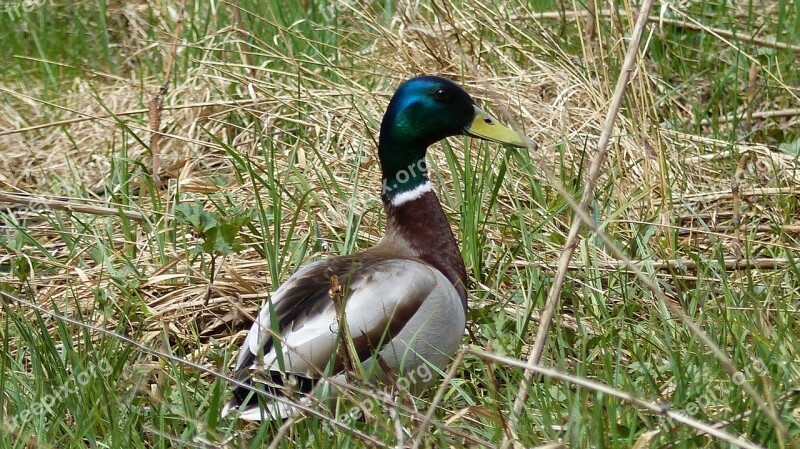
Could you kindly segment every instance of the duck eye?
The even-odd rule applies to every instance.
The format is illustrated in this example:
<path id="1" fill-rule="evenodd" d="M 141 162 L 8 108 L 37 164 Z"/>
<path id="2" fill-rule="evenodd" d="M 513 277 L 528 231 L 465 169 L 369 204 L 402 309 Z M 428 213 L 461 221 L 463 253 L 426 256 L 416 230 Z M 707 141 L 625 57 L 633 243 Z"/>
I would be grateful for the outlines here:
<path id="1" fill-rule="evenodd" d="M 435 99 L 442 101 L 444 101 L 450 99 L 451 95 L 451 93 L 447 90 L 443 88 L 439 88 L 441 89 L 436 90 L 434 94 Z"/>

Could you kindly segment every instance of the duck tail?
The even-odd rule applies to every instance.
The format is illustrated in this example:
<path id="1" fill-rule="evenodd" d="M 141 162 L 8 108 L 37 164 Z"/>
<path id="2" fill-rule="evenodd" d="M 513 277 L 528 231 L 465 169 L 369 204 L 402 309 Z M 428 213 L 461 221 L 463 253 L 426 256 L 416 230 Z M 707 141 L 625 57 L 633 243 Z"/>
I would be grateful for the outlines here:
<path id="1" fill-rule="evenodd" d="M 280 402 L 272 402 L 264 405 L 262 409 L 256 400 L 254 404 L 247 403 L 243 404 L 235 397 L 223 406 L 221 413 L 221 417 L 225 418 L 229 417 L 253 422 L 286 420 L 294 410 L 293 406 Z"/>
<path id="2" fill-rule="evenodd" d="M 270 421 L 287 419 L 296 409 L 286 397 L 282 388 L 278 382 L 283 382 L 280 373 L 270 373 L 275 385 L 262 385 L 266 392 L 274 396 L 266 397 L 260 390 L 253 387 L 252 377 L 241 380 L 247 385 L 238 385 L 233 391 L 232 398 L 226 403 L 221 412 L 221 417 L 225 418 L 229 417 L 249 421 Z M 303 382 L 298 383 L 302 387 L 301 392 L 308 393 L 315 382 L 311 379 L 303 378 Z M 270 397 L 277 397 L 284 398 L 284 400 L 275 400 Z"/>
<path id="3" fill-rule="evenodd" d="M 226 403 L 221 412 L 221 417 L 225 418 L 229 417 L 249 421 L 274 421 L 285 420 L 293 413 L 295 408 L 286 402 L 267 399 L 259 400 L 262 395 L 256 390 L 242 386 L 239 386 L 234 389 L 232 399 Z M 250 385 L 252 384 L 249 380 L 245 382 Z"/>

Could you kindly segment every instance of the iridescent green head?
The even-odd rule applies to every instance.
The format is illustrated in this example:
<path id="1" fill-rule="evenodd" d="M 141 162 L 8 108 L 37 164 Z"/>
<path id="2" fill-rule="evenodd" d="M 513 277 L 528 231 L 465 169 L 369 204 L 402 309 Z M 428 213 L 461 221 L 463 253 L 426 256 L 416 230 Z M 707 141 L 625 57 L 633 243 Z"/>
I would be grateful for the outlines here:
<path id="1" fill-rule="evenodd" d="M 504 126 L 477 106 L 472 98 L 457 84 L 447 79 L 430 76 L 419 76 L 406 81 L 398 88 L 390 102 L 382 121 L 380 133 L 379 154 L 383 176 L 383 199 L 389 202 L 398 195 L 418 188 L 428 182 L 425 166 L 425 154 L 430 145 L 449 136 L 468 135 L 517 147 L 526 147 L 532 144 L 527 138 Z"/>

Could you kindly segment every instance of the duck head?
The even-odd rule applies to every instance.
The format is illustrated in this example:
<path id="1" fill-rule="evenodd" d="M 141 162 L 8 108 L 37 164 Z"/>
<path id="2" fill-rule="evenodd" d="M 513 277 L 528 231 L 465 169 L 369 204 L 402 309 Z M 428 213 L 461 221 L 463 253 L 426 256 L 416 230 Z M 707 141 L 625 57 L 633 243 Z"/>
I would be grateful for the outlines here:
<path id="1" fill-rule="evenodd" d="M 393 195 L 412 190 L 427 182 L 427 173 L 425 169 L 425 155 L 428 147 L 438 141 L 451 136 L 466 135 L 519 148 L 536 146 L 530 140 L 502 124 L 478 106 L 469 94 L 457 84 L 447 79 L 431 76 L 420 76 L 408 80 L 399 87 L 392 98 L 381 123 L 379 146 L 379 154 L 384 182 L 383 200 L 390 200 Z"/>

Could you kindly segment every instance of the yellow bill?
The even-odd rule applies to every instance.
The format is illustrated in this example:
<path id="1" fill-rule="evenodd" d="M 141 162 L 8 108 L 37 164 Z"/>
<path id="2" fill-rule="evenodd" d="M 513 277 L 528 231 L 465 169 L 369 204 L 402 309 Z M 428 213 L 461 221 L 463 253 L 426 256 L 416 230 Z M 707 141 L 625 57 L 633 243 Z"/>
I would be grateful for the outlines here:
<path id="1" fill-rule="evenodd" d="M 472 124 L 464 129 L 465 134 L 475 137 L 491 141 L 516 147 L 525 148 L 536 149 L 537 145 L 528 138 L 503 125 L 496 119 L 477 106 L 474 106 L 475 112 L 475 118 Z"/>

